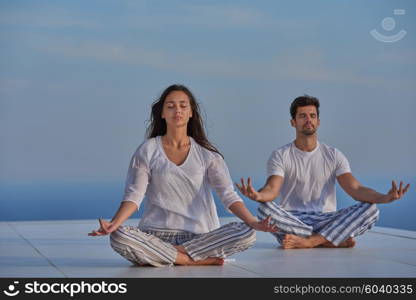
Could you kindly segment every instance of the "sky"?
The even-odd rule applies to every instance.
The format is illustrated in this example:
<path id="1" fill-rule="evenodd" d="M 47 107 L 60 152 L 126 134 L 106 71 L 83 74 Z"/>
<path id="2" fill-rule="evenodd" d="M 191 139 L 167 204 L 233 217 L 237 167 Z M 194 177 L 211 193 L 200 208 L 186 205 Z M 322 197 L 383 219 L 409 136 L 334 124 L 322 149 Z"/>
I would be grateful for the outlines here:
<path id="1" fill-rule="evenodd" d="M 124 180 L 131 155 L 143 141 L 151 104 L 168 85 L 175 83 L 185 84 L 192 90 L 202 107 L 209 139 L 222 151 L 234 179 L 244 176 L 253 176 L 262 180 L 266 174 L 266 161 L 273 150 L 294 140 L 294 130 L 290 125 L 289 105 L 293 99 L 306 93 L 321 100 L 320 141 L 340 149 L 349 159 L 354 175 L 359 178 L 376 177 L 411 180 L 415 179 L 416 47 L 416 3 L 412 1 L 299 1 L 125 1 L 121 0 L 61 1 L 0 1 L 0 182 L 16 184 L 43 182 L 111 182 Z M 403 29 L 406 33 L 402 39 L 388 43 L 376 39 L 369 32 L 374 29 L 384 36 L 393 37 Z"/>

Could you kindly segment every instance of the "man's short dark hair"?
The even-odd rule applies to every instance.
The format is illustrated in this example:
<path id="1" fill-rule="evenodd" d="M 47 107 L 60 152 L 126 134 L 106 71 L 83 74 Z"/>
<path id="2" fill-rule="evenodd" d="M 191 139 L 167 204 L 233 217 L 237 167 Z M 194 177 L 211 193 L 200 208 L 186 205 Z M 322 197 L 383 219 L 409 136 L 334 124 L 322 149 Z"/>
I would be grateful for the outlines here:
<path id="1" fill-rule="evenodd" d="M 312 105 L 316 107 L 318 117 L 319 119 L 319 105 L 320 107 L 319 99 L 305 94 L 304 96 L 296 97 L 298 98 L 294 99 L 292 103 L 290 108 L 290 112 L 292 119 L 295 119 L 297 111 L 297 108 L 300 107 Z"/>

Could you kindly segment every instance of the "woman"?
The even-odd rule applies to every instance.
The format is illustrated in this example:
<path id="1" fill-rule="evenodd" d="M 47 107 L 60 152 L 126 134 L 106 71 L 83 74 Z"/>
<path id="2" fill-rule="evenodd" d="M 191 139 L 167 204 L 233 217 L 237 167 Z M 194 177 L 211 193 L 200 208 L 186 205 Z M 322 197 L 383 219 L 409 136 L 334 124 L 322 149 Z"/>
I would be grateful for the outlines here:
<path id="1" fill-rule="evenodd" d="M 147 131 L 148 139 L 138 147 L 131 160 L 128 172 L 123 200 L 113 219 L 109 222 L 100 219 L 100 228 L 88 235 L 96 236 L 110 234 L 110 241 L 113 249 L 128 260 L 139 265 L 163 266 L 168 265 L 223 265 L 225 257 L 248 248 L 255 243 L 255 230 L 276 231 L 274 226 L 269 225 L 269 218 L 259 222 L 248 210 L 241 199 L 235 191 L 226 165 L 221 154 L 206 138 L 197 102 L 189 89 L 182 85 L 172 85 L 163 92 L 160 98 L 152 106 L 151 123 Z M 220 227 L 219 221 L 210 187 L 214 189 L 224 205 L 244 222 L 233 222 Z M 121 226 L 139 207 L 145 195 L 147 196 L 144 214 L 138 227 Z"/>

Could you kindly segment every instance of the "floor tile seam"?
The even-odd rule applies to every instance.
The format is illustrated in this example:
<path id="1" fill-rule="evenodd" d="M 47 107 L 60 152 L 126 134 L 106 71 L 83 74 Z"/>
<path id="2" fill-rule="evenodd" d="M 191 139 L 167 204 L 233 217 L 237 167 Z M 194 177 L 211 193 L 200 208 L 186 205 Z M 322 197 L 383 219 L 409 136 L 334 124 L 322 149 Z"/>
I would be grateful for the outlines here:
<path id="1" fill-rule="evenodd" d="M 62 270 L 45 255 L 32 243 L 19 232 L 12 224 L 8 223 L 8 226 L 23 240 L 37 253 L 48 262 L 50 266 L 51 266 L 55 269 L 61 274 L 65 277 L 68 277 Z"/>

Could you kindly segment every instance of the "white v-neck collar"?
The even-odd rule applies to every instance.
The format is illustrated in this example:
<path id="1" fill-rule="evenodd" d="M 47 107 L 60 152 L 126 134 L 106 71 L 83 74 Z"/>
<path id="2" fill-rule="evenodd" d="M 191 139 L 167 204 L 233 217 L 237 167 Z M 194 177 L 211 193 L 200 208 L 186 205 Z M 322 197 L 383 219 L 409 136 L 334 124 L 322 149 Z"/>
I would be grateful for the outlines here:
<path id="1" fill-rule="evenodd" d="M 192 150 L 194 146 L 194 141 L 192 137 L 190 136 L 189 135 L 190 144 L 190 148 L 188 152 L 187 156 L 182 164 L 178 165 L 169 159 L 164 149 L 162 141 L 162 136 L 157 136 L 158 146 L 159 146 L 161 151 L 163 154 L 163 155 L 167 161 L 177 167 L 181 167 L 185 165 L 190 158 Z"/>

